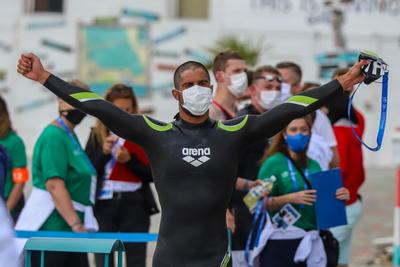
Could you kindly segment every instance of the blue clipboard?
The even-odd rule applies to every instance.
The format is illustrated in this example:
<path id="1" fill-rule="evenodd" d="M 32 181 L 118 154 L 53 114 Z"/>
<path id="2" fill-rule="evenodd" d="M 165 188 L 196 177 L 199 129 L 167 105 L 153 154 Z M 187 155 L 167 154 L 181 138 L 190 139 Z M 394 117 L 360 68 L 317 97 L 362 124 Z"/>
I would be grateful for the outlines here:
<path id="1" fill-rule="evenodd" d="M 336 197 L 336 190 L 343 187 L 342 176 L 339 168 L 326 171 L 319 172 L 311 174 L 311 178 L 312 186 L 317 192 L 317 199 L 315 205 L 316 216 L 318 229 L 326 229 L 347 224 L 346 209 L 345 201 L 338 200 Z"/>

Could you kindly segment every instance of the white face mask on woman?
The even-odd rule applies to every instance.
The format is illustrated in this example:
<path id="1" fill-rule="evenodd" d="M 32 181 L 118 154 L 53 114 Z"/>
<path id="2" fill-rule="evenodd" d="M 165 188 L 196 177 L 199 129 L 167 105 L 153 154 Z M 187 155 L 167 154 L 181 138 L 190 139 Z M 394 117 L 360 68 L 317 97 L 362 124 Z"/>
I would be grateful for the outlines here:
<path id="1" fill-rule="evenodd" d="M 265 90 L 260 92 L 260 97 L 259 102 L 260 106 L 266 110 L 269 110 L 279 104 L 280 100 L 281 94 L 279 91 L 273 90 Z"/>
<path id="2" fill-rule="evenodd" d="M 230 76 L 231 83 L 228 87 L 228 88 L 233 95 L 237 97 L 238 96 L 242 95 L 244 93 L 248 86 L 247 74 L 244 72 L 240 72 L 242 73 L 235 74 Z"/>
<path id="3" fill-rule="evenodd" d="M 195 85 L 191 87 L 182 91 L 183 102 L 182 107 L 183 107 L 193 115 L 196 116 L 201 116 L 205 114 L 208 110 L 211 104 L 212 96 L 212 91 L 211 89 L 207 87 L 203 87 L 198 85 Z"/>

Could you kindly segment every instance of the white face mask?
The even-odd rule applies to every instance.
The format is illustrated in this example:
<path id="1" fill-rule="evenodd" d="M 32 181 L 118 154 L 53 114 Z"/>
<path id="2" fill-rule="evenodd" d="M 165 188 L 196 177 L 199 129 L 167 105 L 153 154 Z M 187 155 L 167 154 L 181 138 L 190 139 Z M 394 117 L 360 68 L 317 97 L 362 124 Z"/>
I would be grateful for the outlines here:
<path id="1" fill-rule="evenodd" d="M 264 108 L 265 110 L 269 110 L 279 104 L 280 100 L 281 94 L 279 91 L 273 90 L 270 90 L 266 91 L 261 91 L 260 93 L 260 97 L 259 102 L 260 106 Z"/>
<path id="2" fill-rule="evenodd" d="M 291 85 L 287 83 L 282 83 L 281 86 L 281 101 L 283 102 L 285 101 L 292 96 L 291 91 Z"/>
<path id="3" fill-rule="evenodd" d="M 183 107 L 187 110 L 193 115 L 196 116 L 200 116 L 205 114 L 208 110 L 211 104 L 212 96 L 212 90 L 209 88 L 196 85 L 182 91 L 183 103 Z"/>
<path id="4" fill-rule="evenodd" d="M 232 84 L 227 87 L 234 96 L 239 96 L 244 93 L 248 86 L 247 74 L 244 72 L 236 74 L 230 76 L 231 83 Z"/>

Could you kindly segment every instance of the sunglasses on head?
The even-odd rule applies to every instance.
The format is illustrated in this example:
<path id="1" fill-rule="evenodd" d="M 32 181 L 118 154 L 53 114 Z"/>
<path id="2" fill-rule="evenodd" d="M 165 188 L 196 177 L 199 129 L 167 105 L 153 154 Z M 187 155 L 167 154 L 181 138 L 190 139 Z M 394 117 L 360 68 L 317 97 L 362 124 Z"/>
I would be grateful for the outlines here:
<path id="1" fill-rule="evenodd" d="M 282 83 L 283 81 L 281 77 L 279 76 L 278 76 L 267 74 L 268 75 L 258 77 L 255 79 L 263 79 L 267 81 L 271 82 L 275 80 L 279 83 Z"/>
<path id="2" fill-rule="evenodd" d="M 276 76 L 268 74 L 264 76 L 264 79 L 271 82 L 275 80 L 279 83 L 282 83 L 282 78 L 280 76 Z"/>

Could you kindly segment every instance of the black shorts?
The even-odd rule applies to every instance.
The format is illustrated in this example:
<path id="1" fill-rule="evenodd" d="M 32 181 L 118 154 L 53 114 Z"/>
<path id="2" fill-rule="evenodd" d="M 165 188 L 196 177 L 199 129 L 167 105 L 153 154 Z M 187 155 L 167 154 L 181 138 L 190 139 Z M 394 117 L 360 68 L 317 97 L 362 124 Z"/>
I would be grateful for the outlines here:
<path id="1" fill-rule="evenodd" d="M 307 267 L 307 264 L 305 262 L 295 263 L 294 258 L 296 251 L 299 245 L 302 240 L 302 238 L 298 239 L 280 240 L 269 240 L 261 253 L 260 258 L 260 267 L 266 266 L 271 267 Z"/>

